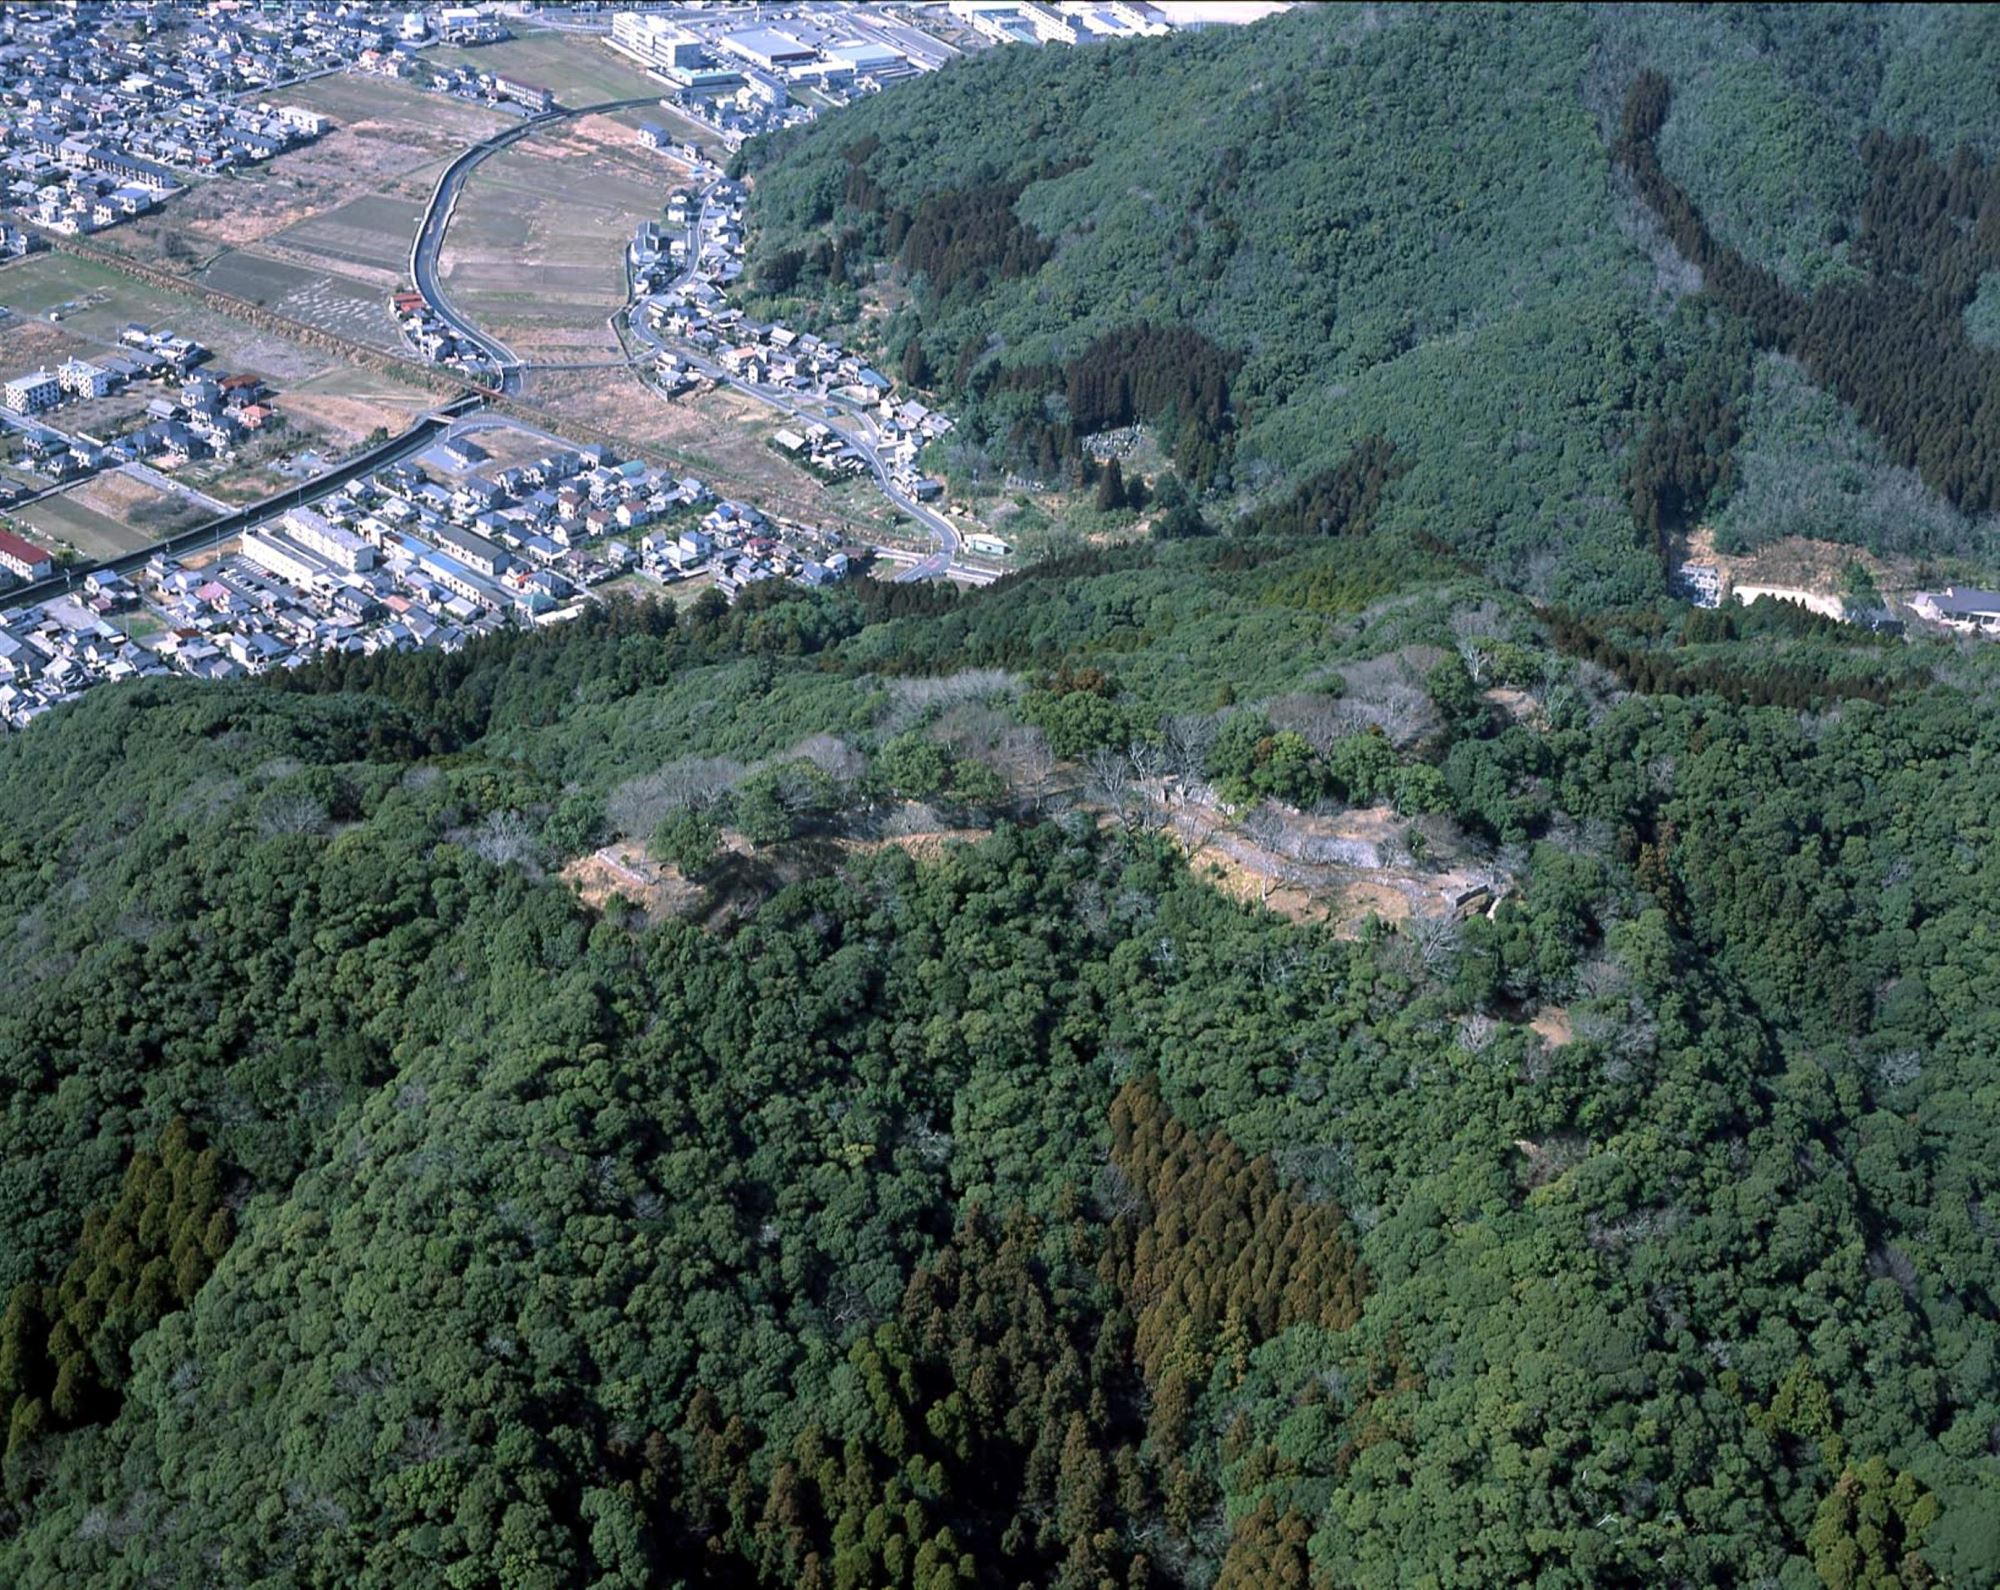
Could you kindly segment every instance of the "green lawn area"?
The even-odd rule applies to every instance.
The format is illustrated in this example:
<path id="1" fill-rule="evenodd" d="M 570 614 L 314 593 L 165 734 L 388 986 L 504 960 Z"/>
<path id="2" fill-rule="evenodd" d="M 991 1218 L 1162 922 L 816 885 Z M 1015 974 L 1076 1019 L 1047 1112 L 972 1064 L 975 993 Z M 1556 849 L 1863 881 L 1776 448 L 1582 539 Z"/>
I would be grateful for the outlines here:
<path id="1" fill-rule="evenodd" d="M 148 546 L 164 532 L 130 527 L 63 494 L 29 505 L 19 516 L 39 540 L 52 546 L 71 545 L 83 558 L 95 562 Z"/>
<path id="2" fill-rule="evenodd" d="M 95 263 L 52 251 L 33 255 L 0 268 L 0 303 L 22 316 L 43 317 L 48 311 L 96 292 L 130 293 L 135 285 L 132 278 Z"/>

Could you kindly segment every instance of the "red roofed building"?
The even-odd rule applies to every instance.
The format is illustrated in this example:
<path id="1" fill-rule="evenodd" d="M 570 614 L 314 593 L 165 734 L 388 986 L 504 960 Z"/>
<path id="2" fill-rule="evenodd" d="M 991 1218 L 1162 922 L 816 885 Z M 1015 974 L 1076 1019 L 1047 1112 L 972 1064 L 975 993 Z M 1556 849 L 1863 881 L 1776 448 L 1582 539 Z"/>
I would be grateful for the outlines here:
<path id="1" fill-rule="evenodd" d="M 0 565 L 24 581 L 36 581 L 50 577 L 54 568 L 52 555 L 44 549 L 12 533 L 0 530 Z"/>

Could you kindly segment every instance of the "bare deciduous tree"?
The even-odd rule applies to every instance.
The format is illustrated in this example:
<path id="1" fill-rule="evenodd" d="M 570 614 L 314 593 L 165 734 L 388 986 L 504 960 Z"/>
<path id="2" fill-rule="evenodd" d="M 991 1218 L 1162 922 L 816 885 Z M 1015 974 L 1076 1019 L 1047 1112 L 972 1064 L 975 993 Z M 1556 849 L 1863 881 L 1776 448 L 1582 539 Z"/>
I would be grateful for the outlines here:
<path id="1" fill-rule="evenodd" d="M 1092 799 L 1118 816 L 1123 816 L 1132 797 L 1136 770 L 1128 753 L 1109 747 L 1097 747 L 1088 752 L 1083 762 L 1088 792 Z"/>
<path id="2" fill-rule="evenodd" d="M 618 785 L 607 799 L 607 819 L 612 828 L 626 838 L 649 838 L 666 816 L 687 807 L 707 804 L 735 785 L 747 772 L 743 764 L 727 758 L 681 758 Z"/>
<path id="3" fill-rule="evenodd" d="M 892 733 L 916 723 L 930 713 L 964 702 L 1000 698 L 1014 694 L 1019 684 L 1014 674 L 1002 669 L 968 669 L 943 677 L 898 678 L 889 682 L 887 692 L 889 707 L 883 727 Z"/>
<path id="4" fill-rule="evenodd" d="M 1334 742 L 1353 729 L 1353 715 L 1344 710 L 1340 696 L 1324 693 L 1302 692 L 1278 697 L 1270 703 L 1266 713 L 1275 728 L 1297 733 L 1312 747 L 1323 754 L 1331 749 Z"/>
<path id="5" fill-rule="evenodd" d="M 324 802 L 302 790 L 272 797 L 260 817 L 260 827 L 264 833 L 271 835 L 323 832 L 328 820 L 328 812 Z"/>
<path id="6" fill-rule="evenodd" d="M 997 752 L 997 763 L 1002 776 L 1017 794 L 1031 799 L 1038 810 L 1049 793 L 1057 760 L 1044 732 L 1035 726 L 1014 727 L 1003 736 Z"/>
<path id="7" fill-rule="evenodd" d="M 866 759 L 864 755 L 834 735 L 823 733 L 811 736 L 800 742 L 784 754 L 784 760 L 811 762 L 837 781 L 848 782 L 857 778 L 865 771 Z"/>
<path id="8" fill-rule="evenodd" d="M 1504 633 L 1504 617 L 1497 603 L 1487 600 L 1468 608 L 1459 608 L 1453 612 L 1450 624 L 1460 658 L 1475 683 L 1483 683 L 1489 659 L 1488 650 L 1481 642 L 1498 638 Z"/>
<path id="9" fill-rule="evenodd" d="M 481 858 L 496 865 L 507 865 L 532 858 L 535 846 L 535 831 L 518 810 L 490 812 L 471 839 L 471 849 Z"/>
<path id="10" fill-rule="evenodd" d="M 1457 954 L 1461 938 L 1461 923 L 1454 913 L 1414 916 L 1404 922 L 1403 931 L 1423 968 L 1429 974 L 1436 975 L 1449 966 Z"/>

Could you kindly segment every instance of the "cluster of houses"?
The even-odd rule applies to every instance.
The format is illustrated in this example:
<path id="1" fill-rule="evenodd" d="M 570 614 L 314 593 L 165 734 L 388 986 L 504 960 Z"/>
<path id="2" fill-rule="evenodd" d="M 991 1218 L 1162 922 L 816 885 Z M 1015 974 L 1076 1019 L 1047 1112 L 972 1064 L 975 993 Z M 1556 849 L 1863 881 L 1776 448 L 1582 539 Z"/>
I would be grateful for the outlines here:
<path id="1" fill-rule="evenodd" d="M 145 0 L 102 0 L 90 5 L 60 4 L 0 7 L 0 78 L 11 84 L 25 78 L 39 85 L 119 85 L 135 74 L 149 78 L 169 96 L 224 105 L 229 99 L 347 64 L 363 50 L 389 42 L 388 13 L 359 6 L 255 5 L 164 6 Z"/>
<path id="2" fill-rule="evenodd" d="M 95 570 L 61 598 L 0 612 L 0 722 L 16 727 L 96 683 L 150 675 L 227 679 L 287 667 L 329 650 L 455 649 L 482 632 L 563 617 L 583 588 L 637 568 L 665 583 L 704 575 L 727 597 L 768 578 L 819 587 L 847 576 L 851 559 L 832 534 L 771 519 L 748 504 L 716 499 L 701 481 L 671 476 L 636 460 L 618 462 L 601 447 L 554 450 L 531 463 L 499 468 L 469 435 L 440 443 L 426 462 L 390 465 L 307 507 L 294 508 L 244 533 L 238 551 L 194 565 L 159 555 L 130 576 Z M 21 580 L 47 579 L 53 566 L 45 549 L 0 531 L 0 568 Z"/>
<path id="3" fill-rule="evenodd" d="M 480 69 L 467 65 L 450 65 L 433 61 L 418 61 L 409 72 L 393 69 L 387 60 L 375 63 L 374 71 L 411 78 L 417 86 L 472 101 L 492 109 L 511 110 L 521 114 L 541 114 L 554 108 L 556 102 L 552 89 L 530 82 L 514 74 Z M 391 59 L 410 59 L 400 54 Z"/>
<path id="4" fill-rule="evenodd" d="M 209 367 L 211 352 L 191 338 L 133 323 L 122 328 L 119 352 L 70 358 L 55 370 L 40 369 L 0 382 L 0 404 L 21 417 L 42 414 L 69 402 L 106 397 L 139 381 L 150 381 L 161 389 L 126 430 L 107 439 L 62 433 L 42 426 L 24 427 L 27 455 L 39 472 L 64 480 L 104 466 L 144 460 L 182 461 L 213 456 L 228 457 L 246 436 L 280 422 L 262 378 L 250 373 L 226 374 Z"/>
<path id="5" fill-rule="evenodd" d="M 508 26 L 477 7 L 441 7 L 435 14 L 436 30 L 424 11 L 406 11 L 395 34 L 385 34 L 352 56 L 352 66 L 360 72 L 406 81 L 413 86 L 478 103 L 486 107 L 529 115 L 547 112 L 556 106 L 553 91 L 511 73 L 428 59 L 423 52 L 438 41 L 461 47 L 501 42 L 513 36 Z"/>
<path id="6" fill-rule="evenodd" d="M 512 37 L 511 30 L 502 22 L 476 6 L 443 6 L 435 14 L 435 37 L 453 46 L 471 46 L 503 41 Z M 430 22 L 422 10 L 404 12 L 397 36 L 398 43 L 412 46 L 421 44 L 433 36 Z"/>
<path id="7" fill-rule="evenodd" d="M 763 580 L 784 579 L 808 587 L 820 587 L 843 579 L 854 569 L 851 555 L 839 547 L 838 538 L 810 527 L 778 523 L 747 504 L 723 499 L 705 514 L 698 525 L 675 533 L 672 529 L 657 529 L 640 540 L 640 553 L 644 570 L 663 580 L 702 574 L 710 575 L 714 587 L 732 599 L 746 587 Z"/>
<path id="8" fill-rule="evenodd" d="M 954 429 L 951 418 L 912 400 L 899 400 L 891 380 L 834 340 L 751 319 L 729 304 L 726 288 L 740 277 L 744 267 L 743 188 L 734 181 L 719 178 L 700 193 L 677 188 L 666 201 L 665 223 L 643 222 L 628 249 L 628 275 L 643 325 L 672 344 L 661 347 L 652 366 L 655 382 L 671 395 L 695 388 L 705 379 L 690 350 L 750 385 L 794 397 L 834 399 L 870 421 L 875 449 L 897 486 L 921 502 L 941 496 L 942 484 L 922 474 L 919 461 L 923 447 Z M 826 478 L 865 474 L 870 464 L 840 432 L 821 422 L 776 431 L 771 444 Z M 689 258 L 689 227 L 694 233 L 694 258 Z"/>
<path id="9" fill-rule="evenodd" d="M 128 580 L 107 572 L 88 575 L 75 595 L 0 612 L 0 722 L 16 729 L 95 684 L 174 672 L 168 662 L 136 641 L 114 618 L 137 604 L 137 594 Z M 17 538 L 0 535 L 0 561 L 4 561 L 5 546 Z"/>
<path id="10" fill-rule="evenodd" d="M 406 289 L 391 294 L 391 310 L 405 346 L 411 353 L 427 362 L 452 366 L 471 374 L 492 374 L 492 361 L 484 349 L 460 335 L 439 315 L 422 293 Z"/>
<path id="11" fill-rule="evenodd" d="M 183 186 L 189 173 L 209 173 L 257 164 L 322 133 L 325 119 L 311 109 L 244 103 L 238 94 L 343 62 L 340 43 L 352 31 L 260 17 L 237 28 L 194 15 L 165 37 L 143 35 L 138 23 L 157 17 L 155 8 L 116 4 L 48 12 L 0 8 L 0 164 L 10 205 L 37 225 L 66 234 L 92 233 L 148 210 Z"/>

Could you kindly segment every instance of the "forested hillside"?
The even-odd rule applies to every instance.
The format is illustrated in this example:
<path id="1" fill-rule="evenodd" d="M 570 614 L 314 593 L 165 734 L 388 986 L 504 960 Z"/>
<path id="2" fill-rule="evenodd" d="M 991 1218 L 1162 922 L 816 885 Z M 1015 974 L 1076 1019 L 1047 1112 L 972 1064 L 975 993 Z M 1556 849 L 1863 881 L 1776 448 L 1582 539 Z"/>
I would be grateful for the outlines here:
<path id="1" fill-rule="evenodd" d="M 847 327 L 974 416 L 945 465 L 961 475 L 987 464 L 1058 480 L 1082 467 L 1081 437 L 1137 419 L 1152 423 L 1183 482 L 1236 505 L 1293 488 L 1372 435 L 1394 443 L 1403 472 L 1384 509 L 1391 524 L 1443 535 L 1508 584 L 1574 603 L 1639 599 L 1658 587 L 1661 540 L 1707 516 L 1739 548 L 1801 531 L 1888 552 L 1995 554 L 1990 481 L 1934 433 L 1945 411 L 1996 410 L 1985 233 L 1943 248 L 1944 185 L 1969 230 L 1983 201 L 1981 157 L 2000 122 L 2000 23 L 1988 7 L 1444 7 L 1323 4 L 1248 27 L 1086 50 L 999 50 L 749 150 L 756 281 L 793 314 L 841 325 L 877 290 L 890 316 Z M 1619 149 L 1629 87 L 1650 71 L 1671 90 L 1649 150 L 1732 256 L 1817 305 L 1818 331 L 1791 336 L 1710 276 L 1717 259 L 1656 217 L 1656 197 Z M 1795 399 L 1781 354 L 1795 355 L 1836 402 Z M 1824 350 L 1849 311 L 1874 329 L 1836 358 Z M 1855 418 L 1882 444 L 1854 441 Z"/>
<path id="2" fill-rule="evenodd" d="M 0 746 L 6 1136 L 0 1386 L 7 1398 L 0 1578 L 13 1585 L 889 1586 L 1984 1585 L 2000 1564 L 1993 1049 L 1994 671 L 1984 655 L 1884 640 L 1768 604 L 1740 615 L 1535 611 L 1391 529 L 1323 535 L 1309 508 L 1214 537 L 1096 552 L 963 598 L 893 586 L 626 611 L 465 651 L 332 663 L 264 685 L 110 687 Z M 1203 833 L 1261 844 L 1289 879 L 1405 879 L 1414 915 L 1327 892 L 1297 921 L 1231 897 Z M 559 869 L 622 834 L 672 863 L 685 897 L 586 907 Z M 1314 862 L 1317 825 L 1366 820 L 1383 853 Z"/>
<path id="3" fill-rule="evenodd" d="M 1143 421 L 1161 444 L 1146 537 L 1109 538 L 974 590 L 855 581 L 627 605 L 442 651 L 334 657 L 255 681 L 105 685 L 0 744 L 0 1584 L 526 1590 L 1268 1590 L 1986 1587 L 2000 1581 L 2000 657 L 1988 644 L 1885 635 L 1770 602 L 1705 612 L 1658 599 L 1659 553 L 1695 517 L 1738 546 L 1795 532 L 1976 559 L 1988 555 L 2000 188 L 1978 143 L 2000 124 L 1994 13 L 1826 8 L 1423 10 L 1357 6 L 1121 48 L 1001 52 L 864 101 L 781 148 L 753 148 L 763 288 L 836 322 L 868 284 L 905 373 L 966 405 L 958 463 L 1079 473 L 1088 432 Z"/>

